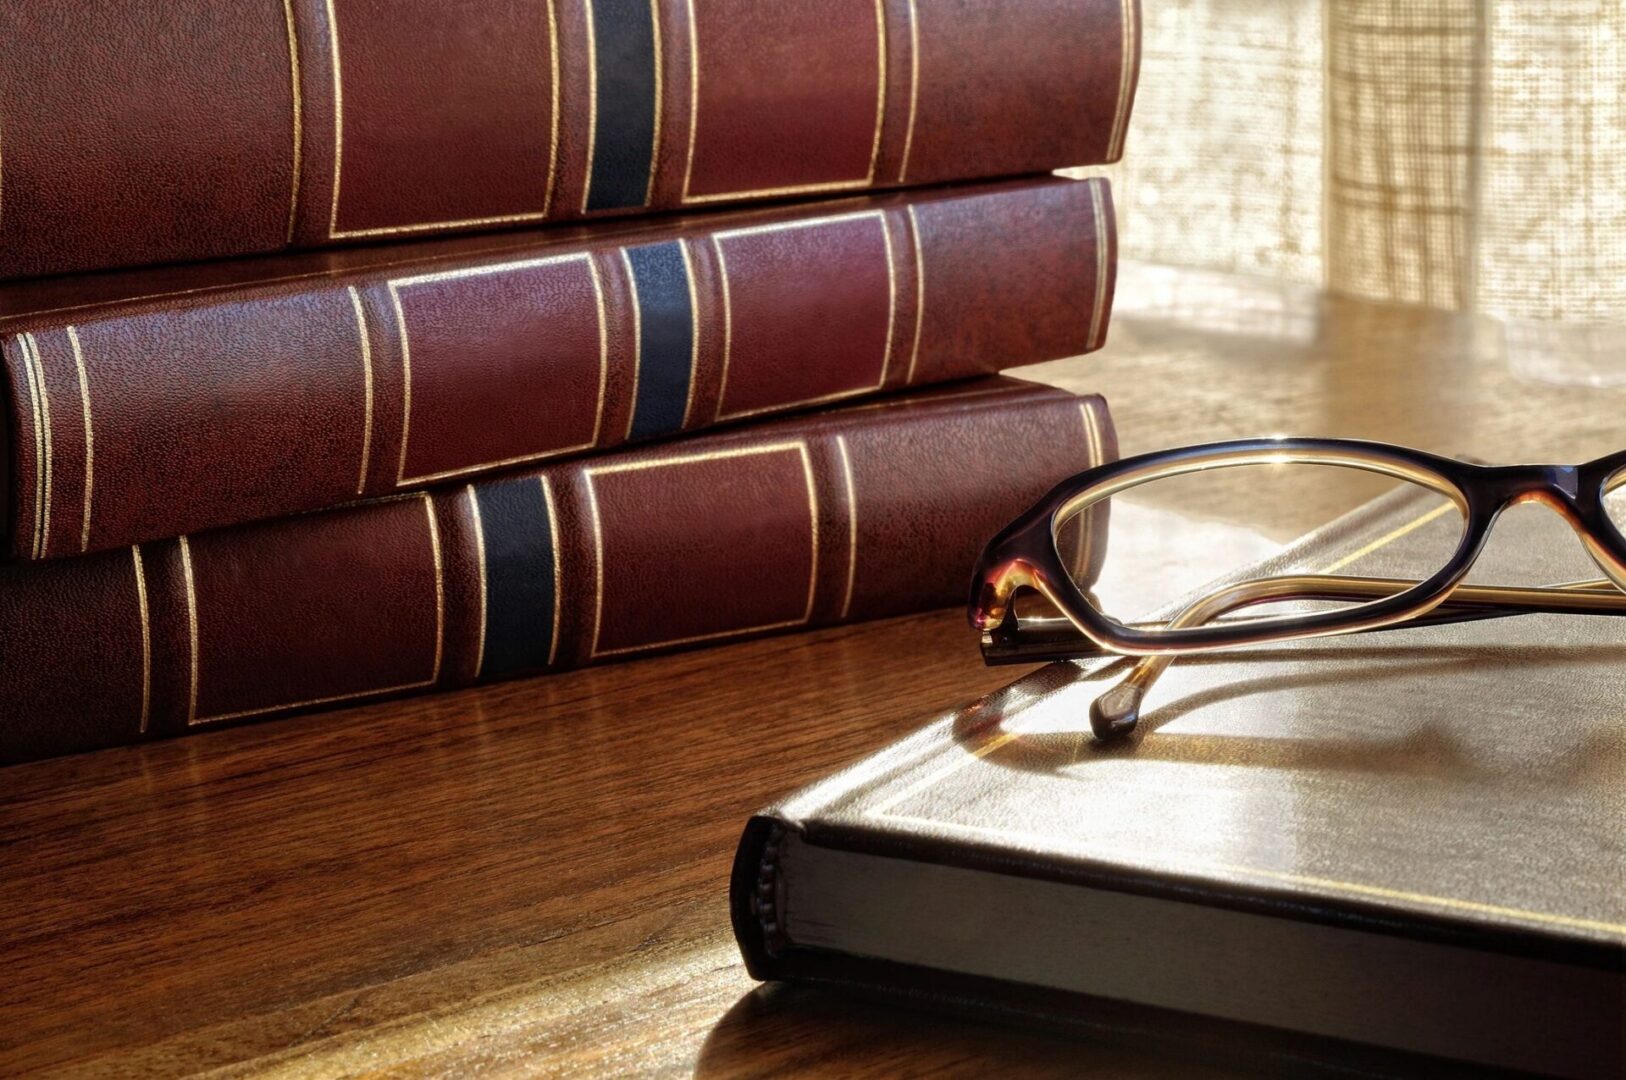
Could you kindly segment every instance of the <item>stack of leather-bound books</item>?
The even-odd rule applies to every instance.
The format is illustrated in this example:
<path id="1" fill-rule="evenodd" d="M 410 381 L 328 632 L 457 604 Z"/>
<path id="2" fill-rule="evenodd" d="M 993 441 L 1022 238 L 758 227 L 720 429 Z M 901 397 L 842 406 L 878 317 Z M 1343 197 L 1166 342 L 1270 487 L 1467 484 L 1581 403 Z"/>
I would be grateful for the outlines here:
<path id="1" fill-rule="evenodd" d="M 4 364 L 3 498 L 10 548 L 0 579 L 0 761 L 11 762 L 202 731 L 289 713 L 956 603 L 981 543 L 1053 483 L 1115 452 L 1104 402 L 996 375 L 999 370 L 1096 350 L 1108 331 L 1116 250 L 1109 184 L 1052 173 L 1119 159 L 1134 90 L 1139 41 L 1135 0 L 406 0 L 166 0 L 162 3 L 41 1 L 0 7 L 0 343 Z"/>

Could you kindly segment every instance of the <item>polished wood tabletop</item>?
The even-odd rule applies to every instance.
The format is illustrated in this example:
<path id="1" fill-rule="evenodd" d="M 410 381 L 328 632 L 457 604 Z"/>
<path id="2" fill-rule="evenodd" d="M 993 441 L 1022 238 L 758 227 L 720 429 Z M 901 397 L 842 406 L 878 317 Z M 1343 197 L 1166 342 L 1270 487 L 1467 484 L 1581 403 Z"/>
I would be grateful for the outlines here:
<path id="1" fill-rule="evenodd" d="M 916 1014 L 795 987 L 757 987 L 744 972 L 730 935 L 725 898 L 732 847 L 749 812 L 1022 673 L 984 667 L 961 613 L 947 612 L 690 652 L 461 692 L 303 716 L 157 744 L 38 763 L 0 771 L 0 1072 L 86 1075 L 261 1074 L 824 1075 L 1191 1075 L 1195 1066 L 1135 1045 L 1111 1045 Z M 1026 376 L 1109 397 L 1125 454 L 1201 440 L 1283 432 L 1380 438 L 1493 460 L 1579 460 L 1626 446 L 1626 371 L 1511 354 L 1497 323 L 1418 308 L 1386 307 L 1280 287 L 1126 270 L 1109 346 L 1099 354 L 1027 370 Z M 1343 508 L 1327 505 L 1281 507 L 1280 532 L 1310 527 Z"/>

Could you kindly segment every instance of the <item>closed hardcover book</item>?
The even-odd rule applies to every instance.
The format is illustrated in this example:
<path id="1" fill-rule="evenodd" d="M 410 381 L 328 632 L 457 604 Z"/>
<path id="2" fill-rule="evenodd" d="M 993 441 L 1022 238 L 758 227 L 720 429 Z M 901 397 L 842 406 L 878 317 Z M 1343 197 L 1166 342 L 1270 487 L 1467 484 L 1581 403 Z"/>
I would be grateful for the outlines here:
<path id="1" fill-rule="evenodd" d="M 1105 340 L 1116 260 L 1107 182 L 1041 178 L 723 214 L 707 214 L 352 250 L 0 286 L 0 337 L 9 482 L 0 481 L 14 558 L 73 555 L 351 502 L 788 410 L 970 376 L 1090 351 Z"/>
<path id="2" fill-rule="evenodd" d="M 751 425 L 705 436 L 305 515 L 229 528 L 70 559 L 0 565 L 0 761 L 11 762 L 202 730 L 295 711 L 644 655 L 658 651 L 942 607 L 957 601 L 979 546 L 1009 517 L 1061 478 L 1113 456 L 1116 447 L 1104 402 L 1017 380 L 994 378 L 880 402 Z"/>
<path id="3" fill-rule="evenodd" d="M 17 0 L 0 6 L 5 65 L 0 77 L 0 277 L 32 276 L 775 198 L 1032 173 L 1113 161 L 1121 155 L 1139 63 L 1137 0 L 195 0 Z"/>
<path id="4" fill-rule="evenodd" d="M 995 1017 L 1074 1026 L 1092 1034 L 1277 1066 L 1413 1074 L 1507 1069 L 1575 1077 L 1619 1077 L 1626 1068 L 1626 768 L 1618 703 L 1626 688 L 1619 663 L 1626 627 L 1609 618 L 1536 615 L 1309 641 L 1175 662 L 1145 701 L 1144 736 L 1126 746 L 1092 740 L 1089 704 L 1127 670 L 1113 660 L 1052 664 L 759 815 L 745 829 L 731 885 L 735 931 L 756 977 L 825 983 Z M 1397 578 L 1453 537 L 1434 497 L 1395 496 L 1340 520 L 1239 579 L 1338 564 L 1343 574 Z M 1597 573 L 1557 517 L 1527 506 L 1505 515 L 1473 574 L 1482 583 L 1561 582 Z"/>

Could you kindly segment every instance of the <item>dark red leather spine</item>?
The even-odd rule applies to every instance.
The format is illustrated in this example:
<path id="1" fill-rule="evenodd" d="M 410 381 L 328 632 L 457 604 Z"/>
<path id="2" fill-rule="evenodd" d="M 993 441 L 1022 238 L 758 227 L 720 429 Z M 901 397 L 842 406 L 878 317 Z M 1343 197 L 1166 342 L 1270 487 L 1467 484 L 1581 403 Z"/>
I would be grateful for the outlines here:
<path id="1" fill-rule="evenodd" d="M 643 223 L 613 223 L 492 238 L 448 239 L 393 249 L 220 264 L 92 279 L 17 283 L 0 289 L 0 352 L 8 385 L 10 552 L 22 560 L 72 555 L 336 505 L 767 413 L 930 383 L 1086 352 L 1101 345 L 1110 311 L 1115 255 L 1107 181 L 1046 178 Z"/>
<path id="2" fill-rule="evenodd" d="M 1116 454 L 1105 402 L 1030 383 L 997 379 L 570 463 L 287 519 L 246 525 L 67 560 L 0 567 L 0 761 L 12 762 L 184 733 L 286 712 L 635 656 L 665 649 L 922 610 L 959 602 L 980 544 L 1057 481 Z"/>
<path id="3" fill-rule="evenodd" d="M 387 0 L 21 0 L 0 5 L 0 277 L 38 275 L 767 198 L 1025 173 L 1113 161 L 1120 157 L 1138 69 L 1138 0 Z"/>

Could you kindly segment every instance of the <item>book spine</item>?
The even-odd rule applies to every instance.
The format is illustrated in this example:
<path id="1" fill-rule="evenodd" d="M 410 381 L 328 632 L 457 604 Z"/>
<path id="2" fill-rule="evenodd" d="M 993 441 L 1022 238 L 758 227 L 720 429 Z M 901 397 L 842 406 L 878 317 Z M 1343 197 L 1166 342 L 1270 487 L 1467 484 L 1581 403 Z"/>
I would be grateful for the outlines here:
<path id="1" fill-rule="evenodd" d="M 148 299 L 88 312 L 23 319 L 0 342 L 9 390 L 11 555 L 24 560 L 73 555 L 356 501 L 783 410 L 975 375 L 1092 350 L 1104 341 L 1115 269 L 1112 210 L 1106 180 L 1055 180 L 945 196 L 922 194 L 843 211 L 815 210 L 766 223 L 695 228 L 655 242 L 548 242 L 509 262 L 442 260 L 397 276 L 340 276 L 240 287 L 215 295 Z"/>
<path id="2" fill-rule="evenodd" d="M 33 0 L 0 6 L 7 72 L 0 79 L 0 277 L 37 275 L 775 197 L 1029 173 L 1113 161 L 1120 157 L 1138 69 L 1138 0 L 972 0 L 810 0 L 766 5 L 758 0 L 400 0 L 387 4 L 342 0 Z"/>
<path id="3" fill-rule="evenodd" d="M 980 543 L 1056 481 L 1099 461 L 1114 445 L 1104 401 L 1002 380 L 898 403 L 866 406 L 306 515 L 193 535 L 74 559 L 0 567 L 0 761 L 12 762 L 202 730 L 245 719 L 642 655 L 661 650 L 922 610 L 958 602 Z"/>

